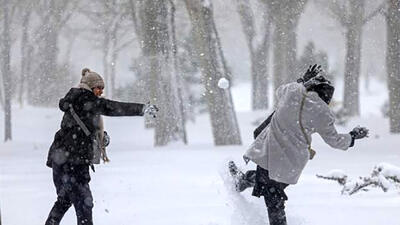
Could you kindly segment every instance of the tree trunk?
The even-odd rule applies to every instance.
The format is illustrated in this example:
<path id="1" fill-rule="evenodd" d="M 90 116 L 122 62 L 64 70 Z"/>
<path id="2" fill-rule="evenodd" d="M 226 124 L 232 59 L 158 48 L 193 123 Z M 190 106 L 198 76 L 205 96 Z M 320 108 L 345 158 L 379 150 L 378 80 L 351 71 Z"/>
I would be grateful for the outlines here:
<path id="1" fill-rule="evenodd" d="M 118 43 L 119 39 L 118 38 L 117 33 L 120 29 L 119 21 L 121 21 L 120 17 L 118 17 L 119 19 L 113 24 L 114 26 L 110 35 L 111 41 L 111 57 L 109 65 L 110 65 L 110 95 L 111 93 L 110 98 L 115 95 L 115 90 L 116 84 L 115 86 L 116 72 L 116 63 L 118 58 L 119 50 L 117 49 L 118 47 Z"/>
<path id="2" fill-rule="evenodd" d="M 359 115 L 359 80 L 360 62 L 360 58 L 361 30 L 348 30 L 346 34 L 346 54 L 345 63 L 344 86 L 344 94 L 343 107 L 345 115 L 350 116 L 354 116 Z"/>
<path id="3" fill-rule="evenodd" d="M 250 56 L 251 64 L 252 94 L 252 109 L 254 110 L 267 109 L 269 104 L 268 93 L 268 67 L 270 32 L 270 21 L 268 13 L 265 8 L 263 15 L 264 32 L 262 38 L 261 43 L 255 43 L 256 35 L 256 29 L 255 25 L 253 12 L 249 0 L 238 0 L 237 6 L 237 10 L 240 16 L 242 27 L 244 33 L 246 38 Z"/>
<path id="4" fill-rule="evenodd" d="M 55 1 L 50 1 L 47 6 L 48 10 L 42 22 L 37 39 L 38 43 L 38 50 L 37 65 L 34 73 L 34 77 L 32 81 L 33 87 L 29 87 L 29 91 L 30 103 L 36 105 L 47 106 L 55 104 L 59 96 L 55 96 L 57 92 L 56 87 L 56 81 L 55 77 L 57 73 L 57 59 L 59 50 L 58 47 L 58 37 L 59 31 L 57 24 L 60 15 Z"/>
<path id="5" fill-rule="evenodd" d="M 4 113 L 5 125 L 5 132 L 4 141 L 8 141 L 12 139 L 11 113 L 11 99 L 12 95 L 11 78 L 10 61 L 11 43 L 10 32 L 11 34 L 10 25 L 10 19 L 9 10 L 7 10 L 9 2 L 3 0 L 3 29 L 1 50 L 2 60 L 1 71 L 3 76 L 4 98 L 4 107 L 5 115 Z"/>
<path id="6" fill-rule="evenodd" d="M 272 17 L 272 21 L 274 25 L 273 42 L 274 43 L 273 50 L 274 59 L 273 60 L 273 67 L 274 75 L 273 81 L 275 90 L 280 86 L 288 82 L 296 80 L 299 76 L 296 72 L 297 38 L 296 29 L 301 15 L 308 0 L 290 1 L 292 0 L 269 0 L 265 2 L 268 4 L 269 11 Z"/>
<path id="7" fill-rule="evenodd" d="M 293 81 L 297 78 L 296 69 L 296 56 L 297 52 L 296 35 L 295 30 L 297 23 L 285 22 L 287 18 L 279 18 L 279 20 L 275 22 L 275 27 L 273 36 L 274 44 L 273 52 L 274 54 L 273 66 L 274 74 L 274 91 L 280 86 L 286 83 Z"/>
<path id="8" fill-rule="evenodd" d="M 103 70 L 103 77 L 106 83 L 106 85 L 109 87 L 106 87 L 106 94 L 108 98 L 110 94 L 110 86 L 108 85 L 107 84 L 109 76 L 109 62 L 108 57 L 109 59 L 110 45 L 110 40 L 108 34 L 105 34 L 105 37 L 103 41 L 103 47 L 102 51 L 103 55 L 102 54 Z"/>
<path id="9" fill-rule="evenodd" d="M 251 68 L 252 74 L 252 109 L 257 110 L 268 109 L 269 103 L 269 96 L 268 91 L 269 93 L 268 70 L 268 63 L 269 65 L 268 59 L 269 59 L 268 55 L 269 43 L 264 47 L 259 47 L 252 56 L 252 64 Z"/>
<path id="10" fill-rule="evenodd" d="M 67 79 L 58 72 L 62 69 L 59 65 L 58 60 L 59 50 L 58 46 L 59 42 L 58 38 L 61 30 L 74 11 L 73 8 L 77 3 L 77 1 L 40 1 L 36 4 L 40 4 L 39 8 L 44 11 L 40 12 L 44 15 L 41 19 L 41 24 L 38 28 L 35 37 L 36 44 L 38 47 L 37 57 L 35 59 L 35 69 L 31 76 L 28 90 L 30 103 L 43 106 L 52 106 L 57 105 L 59 98 L 63 95 L 66 88 L 64 85 Z"/>
<path id="11" fill-rule="evenodd" d="M 21 48 L 21 67 L 19 85 L 18 99 L 19 103 L 22 107 L 25 90 L 26 77 L 27 78 L 28 76 L 28 59 L 30 48 L 29 41 L 28 43 L 29 37 L 28 31 L 29 27 L 29 24 L 30 20 L 31 10 L 26 10 L 24 13 L 22 25 L 22 29 Z"/>
<path id="12" fill-rule="evenodd" d="M 182 138 L 181 132 L 182 130 L 180 121 L 182 116 L 179 109 L 179 100 L 177 96 L 177 90 L 172 77 L 173 65 L 171 54 L 171 43 L 168 25 L 168 10 L 166 6 L 166 0 L 148 0 L 144 2 L 144 18 L 142 22 L 143 32 L 143 53 L 146 64 L 144 69 L 149 78 L 148 87 L 150 91 L 150 98 L 153 103 L 159 106 L 160 110 L 156 119 L 155 128 L 155 146 L 162 146 L 167 145 L 170 141 Z"/>
<path id="13" fill-rule="evenodd" d="M 41 76 L 39 83 L 39 96 L 35 100 L 37 104 L 47 106 L 55 103 L 59 96 L 54 96 L 57 92 L 55 82 L 58 81 L 54 78 L 57 72 L 58 66 L 57 60 L 59 51 L 58 46 L 58 31 L 53 24 L 49 24 L 46 28 L 45 32 L 44 37 L 41 44 L 39 48 L 39 62 L 38 72 Z"/>
<path id="14" fill-rule="evenodd" d="M 387 44 L 386 63 L 387 69 L 389 97 L 389 106 L 390 128 L 391 133 L 400 133 L 400 41 L 400 2 L 397 0 L 390 0 L 386 19 L 387 23 Z"/>
<path id="15" fill-rule="evenodd" d="M 222 89 L 218 87 L 218 83 L 219 79 L 227 75 L 224 69 L 221 61 L 218 61 L 218 45 L 213 27 L 213 15 L 211 3 L 207 1 L 195 0 L 185 0 L 186 5 L 194 30 L 195 41 L 200 62 L 201 71 L 205 87 L 207 103 L 209 111 L 214 141 L 215 145 L 241 145 L 241 139 L 231 96 L 230 89 Z"/>
<path id="16" fill-rule="evenodd" d="M 348 116 L 354 116 L 359 115 L 359 78 L 361 63 L 361 48 L 362 40 L 361 42 L 363 22 L 364 12 L 364 1 L 359 1 L 351 0 L 351 18 L 348 24 L 346 32 L 346 52 L 345 63 L 344 86 L 344 95 L 343 106 L 344 114 Z"/>
<path id="17" fill-rule="evenodd" d="M 285 75 L 287 72 L 287 68 L 285 64 L 284 52 L 285 50 L 285 41 L 283 40 L 285 36 L 281 34 L 284 32 L 281 26 L 277 26 L 275 22 L 275 24 L 273 34 L 273 65 L 272 63 L 273 71 L 273 82 L 274 90 L 275 90 L 284 83 L 285 79 Z M 274 102 L 276 102 L 275 99 Z"/>
<path id="18" fill-rule="evenodd" d="M 171 17 L 170 21 L 171 31 L 171 46 L 173 57 L 173 62 L 174 68 L 172 76 L 175 78 L 177 89 L 177 93 L 179 104 L 178 102 L 179 107 L 179 111 L 181 115 L 179 121 L 178 121 L 180 125 L 182 137 L 184 144 L 188 144 L 186 128 L 186 124 L 185 111 L 184 103 L 183 78 L 180 70 L 178 64 L 177 51 L 176 30 L 175 19 L 175 15 L 176 9 L 173 0 L 169 0 L 171 7 Z"/>

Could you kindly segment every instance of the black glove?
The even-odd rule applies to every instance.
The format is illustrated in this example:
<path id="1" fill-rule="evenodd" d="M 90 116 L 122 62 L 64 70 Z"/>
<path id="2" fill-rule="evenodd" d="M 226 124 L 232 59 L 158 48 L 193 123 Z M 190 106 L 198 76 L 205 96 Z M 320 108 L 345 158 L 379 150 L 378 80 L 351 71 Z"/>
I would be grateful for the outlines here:
<path id="1" fill-rule="evenodd" d="M 318 75 L 322 70 L 321 65 L 313 64 L 315 65 L 310 65 L 306 72 L 304 73 L 303 77 L 298 79 L 297 82 L 300 83 L 304 83 L 311 79 L 312 78 Z"/>
<path id="2" fill-rule="evenodd" d="M 353 139 L 359 139 L 363 138 L 368 137 L 369 130 L 367 128 L 358 126 L 356 127 L 351 131 L 349 133 Z"/>
<path id="3" fill-rule="evenodd" d="M 152 104 L 149 103 L 151 102 L 147 102 L 144 107 L 143 109 L 143 113 L 146 114 L 147 114 L 153 117 L 154 118 L 156 118 L 156 115 L 159 110 L 157 106 Z"/>

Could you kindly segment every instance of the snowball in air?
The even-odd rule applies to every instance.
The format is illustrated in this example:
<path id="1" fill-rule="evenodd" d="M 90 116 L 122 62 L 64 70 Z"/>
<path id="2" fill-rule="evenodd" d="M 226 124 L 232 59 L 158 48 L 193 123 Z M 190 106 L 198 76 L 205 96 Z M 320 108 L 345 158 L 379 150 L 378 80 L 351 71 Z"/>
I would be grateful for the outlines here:
<path id="1" fill-rule="evenodd" d="M 229 84 L 230 85 L 228 80 L 226 78 L 222 78 L 220 79 L 219 79 L 218 83 L 218 87 L 224 89 L 225 89 L 229 88 Z"/>

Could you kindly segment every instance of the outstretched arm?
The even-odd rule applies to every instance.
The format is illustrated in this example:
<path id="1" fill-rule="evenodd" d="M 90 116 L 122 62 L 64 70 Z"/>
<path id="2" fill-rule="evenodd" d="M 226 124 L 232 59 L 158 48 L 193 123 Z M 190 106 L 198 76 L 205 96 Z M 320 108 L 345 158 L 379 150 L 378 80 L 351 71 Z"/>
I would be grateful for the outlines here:
<path id="1" fill-rule="evenodd" d="M 144 114 L 144 109 L 143 111 L 144 104 L 136 103 L 131 103 L 115 101 L 102 98 L 98 98 L 95 103 L 96 111 L 97 112 L 102 115 L 109 116 L 143 116 Z"/>
<path id="2" fill-rule="evenodd" d="M 342 134 L 337 132 L 334 122 L 334 117 L 332 114 L 329 110 L 325 112 L 327 113 L 322 113 L 317 116 L 316 117 L 316 130 L 326 143 L 332 147 L 338 149 L 347 150 L 350 146 L 351 148 L 352 138 L 350 134 Z"/>

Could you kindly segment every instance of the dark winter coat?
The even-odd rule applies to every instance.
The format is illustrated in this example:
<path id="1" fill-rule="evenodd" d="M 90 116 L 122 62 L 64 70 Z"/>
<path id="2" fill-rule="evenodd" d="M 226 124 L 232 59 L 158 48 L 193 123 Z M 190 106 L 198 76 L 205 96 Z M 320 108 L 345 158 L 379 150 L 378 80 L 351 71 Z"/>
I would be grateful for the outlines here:
<path id="1" fill-rule="evenodd" d="M 72 88 L 59 102 L 59 107 L 64 113 L 64 114 L 61 124 L 61 129 L 56 132 L 54 139 L 49 151 L 47 163 L 47 166 L 52 167 L 52 163 L 56 163 L 60 165 L 66 163 L 73 165 L 89 165 L 93 158 L 93 154 L 95 142 L 95 136 L 96 132 L 99 128 L 99 123 L 100 115 L 111 116 L 143 116 L 143 104 L 133 103 L 126 103 L 109 100 L 95 96 L 93 92 L 83 88 Z M 91 133 L 88 137 L 75 120 L 69 110 L 69 105 L 71 105 L 78 116 L 86 126 Z"/>

